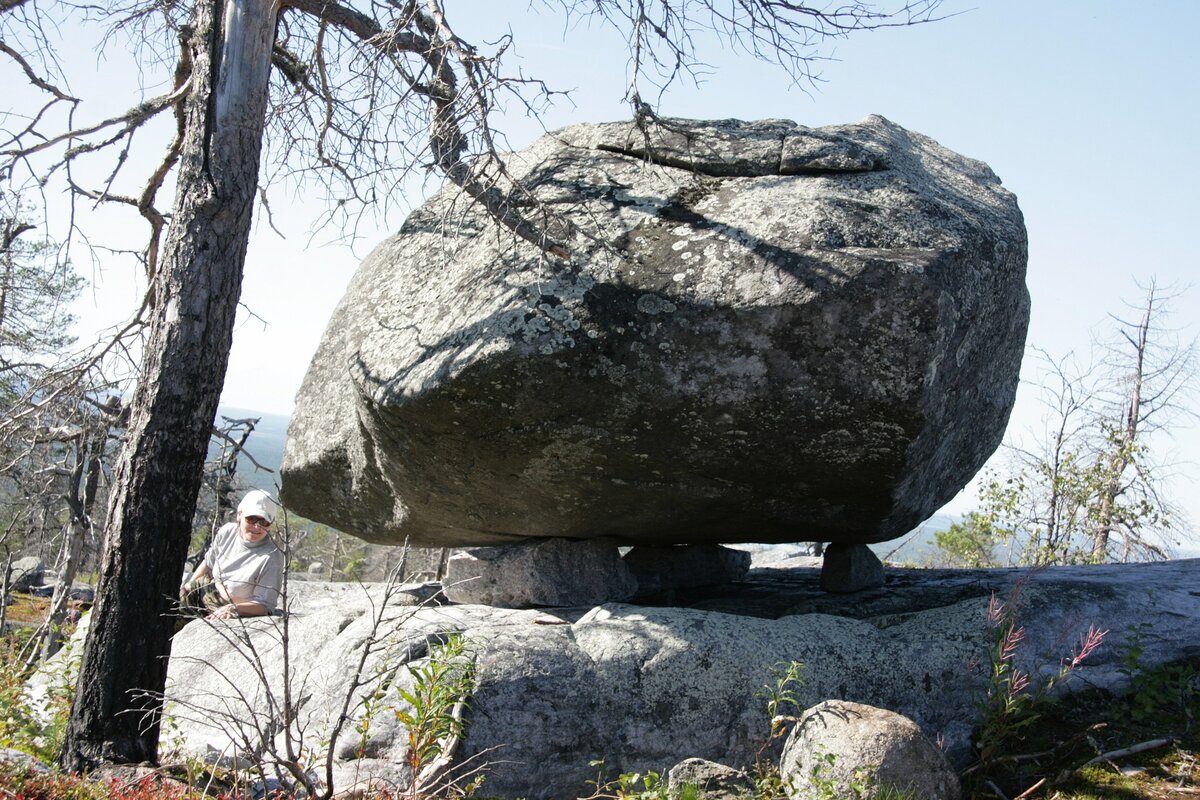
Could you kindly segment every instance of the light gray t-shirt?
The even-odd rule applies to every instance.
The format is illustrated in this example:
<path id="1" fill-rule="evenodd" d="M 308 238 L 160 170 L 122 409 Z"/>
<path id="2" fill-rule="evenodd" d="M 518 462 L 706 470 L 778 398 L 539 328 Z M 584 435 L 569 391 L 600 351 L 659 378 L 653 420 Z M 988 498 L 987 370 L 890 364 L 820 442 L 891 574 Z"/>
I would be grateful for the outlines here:
<path id="1" fill-rule="evenodd" d="M 228 523 L 219 529 L 204 559 L 213 577 L 223 585 L 230 600 L 234 602 L 255 601 L 263 605 L 269 613 L 274 611 L 277 603 L 282 580 L 284 555 L 267 536 L 255 546 L 249 545 L 240 537 L 237 523 Z"/>

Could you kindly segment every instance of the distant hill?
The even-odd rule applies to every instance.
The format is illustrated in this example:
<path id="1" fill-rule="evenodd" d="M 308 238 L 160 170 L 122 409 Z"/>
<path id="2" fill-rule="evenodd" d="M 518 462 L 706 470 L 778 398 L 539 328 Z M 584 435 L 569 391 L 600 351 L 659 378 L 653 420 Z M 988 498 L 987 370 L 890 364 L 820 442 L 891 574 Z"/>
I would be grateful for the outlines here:
<path id="1" fill-rule="evenodd" d="M 247 441 L 246 450 L 253 457 L 254 462 L 243 454 L 239 459 L 237 474 L 241 481 L 249 486 L 267 491 L 273 495 L 277 495 L 276 483 L 279 479 L 279 467 L 282 461 L 287 428 L 291 417 L 223 405 L 218 407 L 218 422 L 224 417 L 235 419 L 260 419 Z M 256 468 L 254 461 L 271 470 L 270 472 Z M 217 447 L 210 444 L 210 457 L 214 456 Z"/>
<path id="2" fill-rule="evenodd" d="M 870 545 L 871 549 L 881 558 L 892 562 L 925 565 L 935 549 L 933 542 L 935 533 L 949 529 L 952 524 L 961 521 L 962 517 L 955 515 L 935 515 L 904 536 L 890 541 Z"/>

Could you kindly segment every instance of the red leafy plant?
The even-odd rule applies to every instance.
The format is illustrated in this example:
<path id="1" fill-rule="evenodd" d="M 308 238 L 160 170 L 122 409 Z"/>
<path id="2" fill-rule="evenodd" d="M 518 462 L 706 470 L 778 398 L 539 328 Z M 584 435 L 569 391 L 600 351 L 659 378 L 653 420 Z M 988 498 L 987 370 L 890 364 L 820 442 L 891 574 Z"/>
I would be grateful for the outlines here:
<path id="1" fill-rule="evenodd" d="M 1035 686 L 1030 674 L 1018 664 L 1018 655 L 1025 637 L 1025 627 L 1018 622 L 1017 610 L 1024 583 L 1020 581 L 1011 591 L 1007 600 L 1002 600 L 993 593 L 988 604 L 986 619 L 990 634 L 985 664 L 972 665 L 986 670 L 987 683 L 975 702 L 981 715 L 976 744 L 980 765 L 988 765 L 1023 736 L 1025 730 L 1040 718 L 1039 705 L 1054 689 L 1068 679 L 1081 664 L 1100 647 L 1108 633 L 1091 625 L 1059 663 L 1059 670 Z"/>

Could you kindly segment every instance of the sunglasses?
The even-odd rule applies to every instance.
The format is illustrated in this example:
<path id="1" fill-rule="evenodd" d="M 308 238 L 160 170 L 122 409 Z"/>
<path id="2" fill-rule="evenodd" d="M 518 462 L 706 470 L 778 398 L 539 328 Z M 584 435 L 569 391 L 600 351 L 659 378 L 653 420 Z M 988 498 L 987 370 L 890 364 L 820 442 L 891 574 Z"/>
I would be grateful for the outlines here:
<path id="1" fill-rule="evenodd" d="M 270 527 L 271 523 L 269 520 L 259 516 L 249 516 L 245 518 L 248 524 L 265 529 Z"/>

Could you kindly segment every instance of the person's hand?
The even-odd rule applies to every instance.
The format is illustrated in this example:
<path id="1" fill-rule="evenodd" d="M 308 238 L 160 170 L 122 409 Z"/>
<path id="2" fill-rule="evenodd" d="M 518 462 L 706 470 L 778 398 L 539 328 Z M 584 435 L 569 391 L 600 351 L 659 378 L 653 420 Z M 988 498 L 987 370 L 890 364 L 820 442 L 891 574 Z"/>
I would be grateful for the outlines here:
<path id="1" fill-rule="evenodd" d="M 232 604 L 226 604 L 218 608 L 209 614 L 207 619 L 212 620 L 219 620 L 230 619 L 239 616 L 236 606 Z"/>

